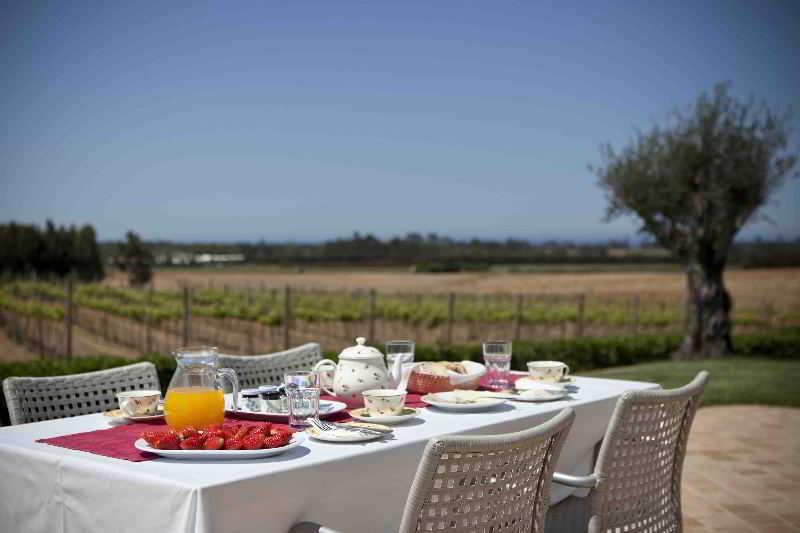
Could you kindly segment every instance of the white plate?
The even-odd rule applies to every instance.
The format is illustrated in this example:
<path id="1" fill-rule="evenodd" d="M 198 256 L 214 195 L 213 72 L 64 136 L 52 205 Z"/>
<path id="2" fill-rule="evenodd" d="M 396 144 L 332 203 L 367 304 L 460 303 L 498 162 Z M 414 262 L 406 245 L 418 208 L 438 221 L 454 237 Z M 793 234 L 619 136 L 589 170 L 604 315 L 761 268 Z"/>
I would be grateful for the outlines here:
<path id="1" fill-rule="evenodd" d="M 244 416 L 248 418 L 257 419 L 288 422 L 288 413 L 283 413 L 254 411 L 241 407 L 236 412 L 226 407 L 226 413 L 231 415 L 235 414 Z M 324 418 L 330 415 L 341 412 L 347 409 L 347 405 L 343 402 L 322 400 L 320 402 L 320 418 Z"/>
<path id="2" fill-rule="evenodd" d="M 305 431 L 314 439 L 330 442 L 348 443 L 370 441 L 380 439 L 388 435 L 392 433 L 384 434 L 373 434 L 363 433 L 341 429 L 330 431 L 320 431 L 313 427 L 307 427 Z M 377 424 L 365 424 L 358 422 L 346 424 L 355 426 L 362 425 L 366 427 L 373 425 L 380 426 Z M 391 429 L 384 426 L 382 427 L 386 429 Z"/>
<path id="3" fill-rule="evenodd" d="M 271 456 L 281 454 L 301 444 L 306 438 L 305 434 L 301 432 L 293 433 L 291 441 L 286 445 L 282 447 L 276 448 L 252 450 L 161 450 L 150 447 L 144 439 L 139 439 L 135 441 L 134 446 L 141 451 L 157 454 L 163 457 L 172 459 L 193 460 L 203 459 L 212 460 L 234 460 L 262 458 Z"/>
<path id="4" fill-rule="evenodd" d="M 556 388 L 555 387 L 551 389 L 539 388 L 521 390 L 517 401 L 530 402 L 542 402 L 558 400 L 566 397 L 570 392 L 560 387 Z"/>
<path id="5" fill-rule="evenodd" d="M 434 393 L 423 396 L 420 399 L 427 404 L 434 406 L 441 409 L 457 411 L 480 411 L 487 410 L 502 404 L 506 403 L 506 400 L 501 398 L 493 398 L 483 397 L 465 400 L 463 396 L 459 396 L 457 391 L 449 391 L 451 392 Z"/>
<path id="6" fill-rule="evenodd" d="M 386 424 L 392 425 L 401 423 L 414 418 L 420 413 L 416 408 L 405 407 L 402 415 L 366 415 L 366 408 L 355 409 L 348 412 L 354 419 L 369 423 Z"/>

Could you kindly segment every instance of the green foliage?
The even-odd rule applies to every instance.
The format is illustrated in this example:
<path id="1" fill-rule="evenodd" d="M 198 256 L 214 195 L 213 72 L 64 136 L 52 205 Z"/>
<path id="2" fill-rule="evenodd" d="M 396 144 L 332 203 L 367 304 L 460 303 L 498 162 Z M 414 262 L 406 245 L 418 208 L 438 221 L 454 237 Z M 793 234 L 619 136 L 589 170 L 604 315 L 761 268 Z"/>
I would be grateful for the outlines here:
<path id="1" fill-rule="evenodd" d="M 526 362 L 532 360 L 558 360 L 566 362 L 574 373 L 601 368 L 667 360 L 681 339 L 674 336 L 636 336 L 623 337 L 514 343 L 513 369 L 526 370 Z M 0 380 L 13 376 L 50 376 L 86 372 L 110 368 L 136 362 L 125 358 L 106 356 L 76 358 L 69 360 L 44 360 L 0 363 Z M 755 361 L 759 358 L 789 360 L 794 362 L 800 360 L 800 330 L 788 330 L 766 334 L 742 335 L 736 337 L 739 358 L 751 358 Z M 481 347 L 477 344 L 460 346 L 416 346 L 416 361 L 446 360 L 453 361 L 469 360 L 482 361 Z M 156 365 L 162 389 L 166 389 L 176 367 L 174 357 L 157 354 L 151 354 L 137 361 L 150 361 Z M 4 396 L 0 405 L 0 414 L 4 424 L 8 424 Z M 686 363 L 669 362 L 670 368 L 684 368 Z M 326 352 L 326 356 L 335 359 L 337 352 Z"/>
<path id="2" fill-rule="evenodd" d="M 7 276 L 19 276 L 64 277 L 73 272 L 81 281 L 94 281 L 102 279 L 104 275 L 99 249 L 94 228 L 88 224 L 79 228 L 62 226 L 56 227 L 52 221 L 47 221 L 44 229 L 31 225 L 23 225 L 12 222 L 8 224 L 0 224 L 0 274 Z"/>
<path id="3" fill-rule="evenodd" d="M 79 285 L 75 291 L 75 302 L 80 306 L 138 321 L 150 320 L 153 324 L 181 318 L 183 310 L 182 295 L 177 291 L 152 291 L 139 288 L 123 288 L 97 284 Z M 281 325 L 283 318 L 283 293 L 276 291 L 229 291 L 197 289 L 192 292 L 192 313 L 197 316 L 215 318 L 231 318 L 256 321 L 269 326 Z M 292 293 L 292 313 L 294 318 L 310 322 L 367 320 L 369 314 L 367 295 L 342 292 L 297 292 Z M 448 316 L 448 295 L 429 294 L 416 296 L 380 294 L 376 301 L 376 318 L 406 322 L 432 328 L 446 323 Z M 458 295 L 453 315 L 456 321 L 511 322 L 515 319 L 515 302 L 512 297 L 499 295 L 484 296 Z M 520 319 L 522 324 L 557 325 L 566 321 L 573 322 L 579 318 L 575 297 L 550 295 L 526 299 Z M 63 308 L 65 293 L 63 285 L 40 282 L 13 282 L 0 286 L 0 295 L 17 301 L 6 305 L 9 309 L 16 302 L 15 311 L 30 317 L 23 304 L 32 301 L 53 308 Z M 584 318 L 586 324 L 621 326 L 634 322 L 631 302 L 626 300 L 598 300 L 587 297 Z M 682 309 L 654 301 L 642 300 L 640 308 L 640 326 L 667 326 L 682 321 Z M 749 309 L 737 309 L 736 321 L 743 325 L 761 325 L 765 320 L 761 311 Z M 800 323 L 796 312 L 780 311 L 775 318 L 791 323 Z"/>
<path id="4" fill-rule="evenodd" d="M 152 275 L 152 268 L 155 262 L 153 255 L 150 251 L 144 244 L 138 235 L 132 231 L 128 231 L 126 235 L 127 242 L 119 247 L 119 255 L 115 258 L 115 262 L 118 268 L 128 273 L 129 284 L 134 287 L 140 287 L 150 282 Z"/>
<path id="5" fill-rule="evenodd" d="M 639 133 L 633 143 L 618 152 L 605 145 L 603 165 L 595 170 L 609 198 L 608 218 L 631 214 L 638 216 L 642 223 L 641 230 L 653 236 L 662 245 L 682 257 L 694 256 L 704 249 L 703 262 L 720 262 L 723 266 L 734 236 L 753 216 L 790 173 L 796 161 L 796 156 L 787 154 L 789 117 L 776 115 L 764 105 L 756 105 L 751 101 L 743 103 L 728 94 L 728 85 L 720 84 L 715 87 L 712 95 L 702 94 L 688 113 L 676 112 L 667 127 L 655 127 L 648 133 Z"/>

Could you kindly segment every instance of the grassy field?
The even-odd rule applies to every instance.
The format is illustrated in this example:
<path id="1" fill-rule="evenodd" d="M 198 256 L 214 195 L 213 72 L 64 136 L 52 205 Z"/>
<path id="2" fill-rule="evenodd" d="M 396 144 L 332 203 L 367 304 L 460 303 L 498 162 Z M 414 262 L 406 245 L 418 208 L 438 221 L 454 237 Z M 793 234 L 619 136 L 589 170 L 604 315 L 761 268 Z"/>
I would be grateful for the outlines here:
<path id="1" fill-rule="evenodd" d="M 703 405 L 753 404 L 800 407 L 800 360 L 785 361 L 747 358 L 731 358 L 719 360 L 706 360 L 687 362 L 675 362 L 667 361 L 612 368 L 582 373 L 586 376 L 655 382 L 660 384 L 665 388 L 673 388 L 688 383 L 700 370 L 708 370 L 711 374 L 711 380 L 703 399 Z"/>
<path id="2" fill-rule="evenodd" d="M 347 269 L 308 269 L 302 272 L 277 269 L 242 268 L 160 269 L 155 272 L 155 287 L 161 289 L 175 289 L 181 282 L 188 282 L 196 286 L 221 288 L 225 286 L 246 288 L 259 286 L 278 287 L 289 285 L 296 287 L 354 290 L 375 289 L 382 292 L 413 293 L 476 293 L 480 294 L 503 293 L 549 294 L 572 295 L 581 293 L 602 298 L 627 298 L 638 295 L 644 298 L 681 302 L 685 296 L 686 284 L 685 275 L 679 270 L 652 269 L 603 271 L 574 271 L 510 272 L 494 271 L 470 273 L 416 274 L 401 270 Z M 738 306 L 747 308 L 771 305 L 777 309 L 800 308 L 800 268 L 729 270 L 726 274 L 726 283 Z M 117 286 L 125 280 L 115 273 L 106 281 Z"/>

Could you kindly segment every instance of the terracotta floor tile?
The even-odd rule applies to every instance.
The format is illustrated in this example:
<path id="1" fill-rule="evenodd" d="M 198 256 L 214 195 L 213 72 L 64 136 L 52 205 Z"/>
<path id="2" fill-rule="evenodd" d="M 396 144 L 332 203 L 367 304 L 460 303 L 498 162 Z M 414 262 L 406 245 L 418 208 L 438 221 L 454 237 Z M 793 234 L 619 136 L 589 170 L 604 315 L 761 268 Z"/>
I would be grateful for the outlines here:
<path id="1" fill-rule="evenodd" d="M 685 531 L 744 533 L 800 532 L 800 409 L 753 406 L 706 407 L 698 411 L 689 441 L 683 480 L 683 499 Z"/>

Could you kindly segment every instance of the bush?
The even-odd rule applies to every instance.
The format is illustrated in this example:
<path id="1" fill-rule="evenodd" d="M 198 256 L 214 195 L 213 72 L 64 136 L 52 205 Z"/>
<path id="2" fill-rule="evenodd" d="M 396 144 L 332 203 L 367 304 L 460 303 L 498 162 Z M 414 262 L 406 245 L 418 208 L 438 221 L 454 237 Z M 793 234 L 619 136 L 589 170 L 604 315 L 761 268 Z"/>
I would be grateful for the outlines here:
<path id="1" fill-rule="evenodd" d="M 567 363 L 573 373 L 608 367 L 636 364 L 668 359 L 682 339 L 678 336 L 641 336 L 542 341 L 515 341 L 512 368 L 518 370 L 526 370 L 526 362 L 532 360 L 558 360 Z M 0 363 L 0 381 L 10 376 L 49 376 L 94 371 L 138 362 L 117 357 L 99 356 L 60 360 L 46 360 Z M 737 356 L 776 359 L 800 359 L 800 330 L 793 329 L 764 333 L 737 335 L 734 340 Z M 415 356 L 418 361 L 444 360 L 455 361 L 467 360 L 482 361 L 481 345 L 477 344 L 471 345 L 447 346 L 423 345 L 417 346 Z M 137 360 L 152 362 L 156 365 L 162 390 L 166 389 L 177 365 L 173 357 L 153 354 Z M 5 426 L 9 423 L 4 395 L 0 400 L 0 418 Z M 326 352 L 326 356 L 335 359 L 339 352 Z"/>

